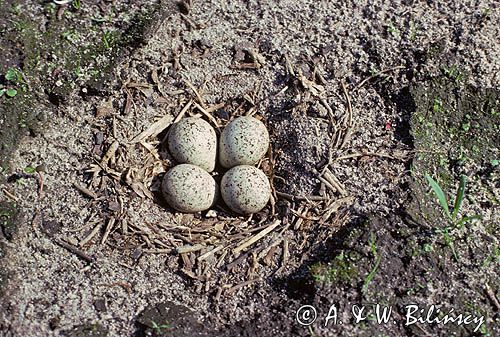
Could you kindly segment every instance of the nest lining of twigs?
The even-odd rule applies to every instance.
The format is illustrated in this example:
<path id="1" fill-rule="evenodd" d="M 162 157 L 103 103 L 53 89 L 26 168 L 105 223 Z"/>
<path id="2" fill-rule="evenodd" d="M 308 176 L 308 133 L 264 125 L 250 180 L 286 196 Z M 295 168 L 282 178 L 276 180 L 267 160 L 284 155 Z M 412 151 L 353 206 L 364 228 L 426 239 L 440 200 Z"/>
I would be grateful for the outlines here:
<path id="1" fill-rule="evenodd" d="M 351 99 L 343 81 L 339 86 L 345 102 L 343 112 L 339 117 L 327 103 L 325 87 L 321 84 L 322 78 L 315 73 L 308 79 L 287 62 L 289 85 L 285 89 L 295 90 L 304 102 L 312 101 L 323 106 L 327 113 L 328 130 L 330 136 L 328 154 L 312 173 L 318 179 L 320 187 L 316 195 L 293 195 L 277 189 L 278 181 L 286 179 L 275 174 L 276 160 L 275 150 L 271 144 L 267 156 L 257 164 L 270 179 L 272 188 L 272 199 L 263 211 L 248 217 L 237 216 L 220 204 L 213 209 L 201 214 L 175 214 L 162 199 L 159 185 L 163 173 L 174 164 L 163 143 L 168 127 L 185 116 L 199 116 L 211 123 L 218 133 L 231 118 L 243 115 L 250 115 L 265 121 L 263 117 L 258 115 L 258 103 L 254 94 L 250 93 L 231 102 L 222 102 L 209 106 L 204 101 L 202 92 L 187 80 L 183 80 L 183 88 L 174 93 L 178 98 L 179 108 L 168 105 L 167 94 L 161 88 L 157 74 L 151 74 L 154 84 L 126 81 L 122 86 L 124 105 L 124 115 L 128 116 L 145 97 L 150 97 L 155 89 L 159 92 L 155 102 L 167 112 L 152 121 L 140 133 L 130 134 L 128 121 L 113 111 L 111 101 L 104 102 L 96 111 L 97 117 L 108 117 L 109 136 L 103 141 L 102 151 L 86 171 L 86 182 L 75 186 L 83 194 L 107 207 L 107 211 L 102 213 L 102 221 L 88 231 L 77 244 L 81 248 L 93 244 L 119 246 L 124 237 L 129 245 L 135 245 L 131 258 L 138 258 L 145 254 L 173 254 L 179 256 L 179 267 L 182 272 L 197 283 L 199 289 L 206 288 L 216 275 L 228 279 L 230 273 L 219 273 L 223 270 L 241 273 L 235 279 L 244 281 L 239 285 L 254 281 L 258 278 L 257 265 L 274 266 L 265 270 L 277 274 L 286 267 L 291 254 L 290 243 L 294 242 L 294 255 L 299 257 L 301 252 L 311 246 L 307 238 L 313 230 L 319 238 L 318 230 L 330 235 L 349 220 L 347 208 L 355 199 L 332 171 L 332 164 L 337 161 L 369 155 L 392 157 L 384 154 L 346 151 L 354 126 Z M 130 216 L 129 208 L 145 204 L 148 208 L 157 207 L 166 215 L 161 219 L 138 219 Z M 299 104 L 296 108 L 298 112 L 305 107 Z"/>

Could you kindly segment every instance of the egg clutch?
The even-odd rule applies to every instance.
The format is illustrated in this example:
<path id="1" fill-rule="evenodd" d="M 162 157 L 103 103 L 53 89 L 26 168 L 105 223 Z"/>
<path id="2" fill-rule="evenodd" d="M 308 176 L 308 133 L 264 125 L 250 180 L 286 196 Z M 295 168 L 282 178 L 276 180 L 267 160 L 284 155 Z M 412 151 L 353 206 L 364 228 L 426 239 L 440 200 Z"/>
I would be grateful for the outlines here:
<path id="1" fill-rule="evenodd" d="M 233 211 L 240 214 L 249 214 L 257 212 L 264 208 L 271 196 L 271 188 L 267 176 L 259 169 L 254 166 L 265 154 L 269 146 L 269 134 L 264 124 L 253 117 L 245 116 L 236 118 L 229 123 L 222 132 L 218 143 L 216 133 L 210 124 L 201 118 L 193 117 L 185 118 L 170 127 L 167 137 L 168 148 L 171 155 L 179 164 L 170 169 L 165 175 L 162 182 L 162 192 L 167 203 L 173 208 L 181 212 L 192 213 L 206 210 L 213 206 L 221 196 L 229 208 Z M 223 176 L 219 186 L 210 173 L 216 168 L 217 156 L 221 167 L 228 170 Z"/>

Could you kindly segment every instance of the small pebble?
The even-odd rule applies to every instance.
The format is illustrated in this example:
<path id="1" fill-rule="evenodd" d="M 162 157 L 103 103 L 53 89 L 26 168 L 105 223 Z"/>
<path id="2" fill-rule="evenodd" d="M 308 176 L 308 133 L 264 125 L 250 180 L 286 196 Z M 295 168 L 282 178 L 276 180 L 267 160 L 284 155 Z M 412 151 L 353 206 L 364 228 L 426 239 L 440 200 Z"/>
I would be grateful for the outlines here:
<path id="1" fill-rule="evenodd" d="M 205 216 L 207 218 L 216 218 L 217 216 L 217 212 L 214 210 L 211 210 L 207 211 L 207 212 Z"/>

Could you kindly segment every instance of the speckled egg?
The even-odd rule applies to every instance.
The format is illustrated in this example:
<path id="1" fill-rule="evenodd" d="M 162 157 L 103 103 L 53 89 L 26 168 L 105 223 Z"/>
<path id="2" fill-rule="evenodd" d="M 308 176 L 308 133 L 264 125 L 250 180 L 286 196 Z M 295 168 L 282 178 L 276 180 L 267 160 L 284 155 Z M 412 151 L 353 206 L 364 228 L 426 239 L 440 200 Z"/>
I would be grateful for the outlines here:
<path id="1" fill-rule="evenodd" d="M 264 124 L 255 118 L 247 116 L 236 118 L 226 126 L 221 135 L 219 145 L 219 153 L 221 165 L 226 168 L 230 168 L 239 165 L 252 165 L 258 162 L 265 154 L 269 146 L 269 134 Z"/>
<path id="2" fill-rule="evenodd" d="M 165 175 L 162 182 L 162 190 L 164 197 L 169 205 L 173 208 L 179 211 L 189 213 L 197 212 L 206 210 L 216 203 L 218 191 L 218 185 L 209 173 L 197 166 L 190 164 L 180 164 L 169 170 Z"/>
<path id="3" fill-rule="evenodd" d="M 258 212 L 265 207 L 271 196 L 271 190 L 268 178 L 263 172 L 255 167 L 247 165 L 240 165 L 232 168 L 226 172 L 221 181 L 221 194 L 224 201 L 234 212 L 242 214 L 249 214 Z"/>
<path id="4" fill-rule="evenodd" d="M 186 163 L 196 165 L 209 172 L 213 171 L 216 163 L 216 150 L 217 142 L 216 133 L 209 123 L 202 119 L 193 117 L 187 117 L 171 126 L 168 136 L 168 147 L 170 152 L 174 159 L 180 163 Z"/>

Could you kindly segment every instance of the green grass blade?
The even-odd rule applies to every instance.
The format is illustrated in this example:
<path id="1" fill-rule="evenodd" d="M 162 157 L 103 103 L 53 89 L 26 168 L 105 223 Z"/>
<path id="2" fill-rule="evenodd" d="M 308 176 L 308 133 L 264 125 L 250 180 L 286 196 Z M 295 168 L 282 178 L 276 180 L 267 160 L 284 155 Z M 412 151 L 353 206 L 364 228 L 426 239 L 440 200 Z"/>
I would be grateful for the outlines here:
<path id="1" fill-rule="evenodd" d="M 380 265 L 381 259 L 381 255 L 377 255 L 375 264 L 373 268 L 370 272 L 365 279 L 364 286 L 363 284 L 362 290 L 363 295 L 368 289 L 368 287 L 370 283 L 373 279 Z"/>
<path id="2" fill-rule="evenodd" d="M 444 210 L 447 216 L 451 219 L 451 216 L 447 202 L 446 196 L 443 191 L 439 185 L 433 178 L 428 175 L 425 175 L 425 179 L 426 178 L 437 197 L 441 206 Z"/>
<path id="3" fill-rule="evenodd" d="M 456 218 L 461 207 L 464 197 L 465 193 L 465 189 L 467 180 L 467 176 L 463 175 L 461 175 L 459 187 L 455 201 L 452 216 L 452 218 L 453 222 Z"/>
<path id="4" fill-rule="evenodd" d="M 364 285 L 363 285 L 362 289 L 362 293 L 365 294 L 368 289 L 368 286 L 373 279 L 379 267 L 381 260 L 381 256 L 377 251 L 376 236 L 372 233 L 371 233 L 369 241 L 370 248 L 372 252 L 376 258 L 375 264 L 373 268 L 370 272 L 365 279 Z"/>

